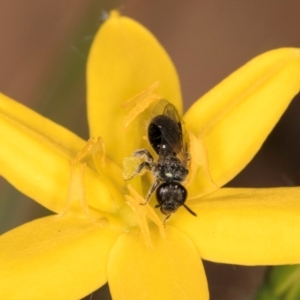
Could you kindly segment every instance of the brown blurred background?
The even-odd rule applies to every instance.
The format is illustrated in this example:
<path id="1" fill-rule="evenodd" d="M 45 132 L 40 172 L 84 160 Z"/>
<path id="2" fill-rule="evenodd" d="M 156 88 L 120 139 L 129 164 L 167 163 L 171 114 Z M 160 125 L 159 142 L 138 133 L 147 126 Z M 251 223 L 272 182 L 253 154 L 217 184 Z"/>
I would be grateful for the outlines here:
<path id="1" fill-rule="evenodd" d="M 165 47 L 176 65 L 181 80 L 183 96 L 186 109 L 198 98 L 222 79 L 251 58 L 270 49 L 287 46 L 300 47 L 300 4 L 299 0 L 287 0 L 283 1 L 263 0 L 242 1 L 236 0 L 194 1 L 168 0 L 164 1 L 152 0 L 106 0 L 62 0 L 58 1 L 22 0 L 0 0 L 0 91 L 70 129 L 84 138 L 88 137 L 85 109 L 85 66 L 89 45 L 106 12 L 116 7 L 125 15 L 135 18 L 151 30 Z M 295 99 L 286 113 L 255 158 L 239 176 L 228 185 L 250 187 L 300 185 L 300 146 L 299 142 L 300 130 L 300 99 Z M 253 299 L 255 290 L 262 280 L 265 270 L 261 267 L 246 267 L 205 263 L 212 300 Z M 19 193 L 0 177 L 0 234 L 8 230 L 35 218 L 49 213 L 29 199 Z M 93 294 L 93 299 L 109 299 L 107 286 Z"/>

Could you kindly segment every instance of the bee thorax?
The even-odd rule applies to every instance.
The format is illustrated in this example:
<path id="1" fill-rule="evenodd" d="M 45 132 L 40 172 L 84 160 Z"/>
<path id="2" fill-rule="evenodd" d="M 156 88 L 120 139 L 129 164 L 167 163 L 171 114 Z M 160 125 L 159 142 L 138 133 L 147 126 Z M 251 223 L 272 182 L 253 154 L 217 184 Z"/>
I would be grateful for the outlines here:
<path id="1" fill-rule="evenodd" d="M 168 156 L 164 158 L 163 162 L 158 162 L 155 167 L 154 169 L 154 173 L 156 177 L 160 179 L 162 181 L 177 181 L 181 182 L 184 181 L 188 173 L 188 171 L 183 165 L 179 159 L 173 156 Z"/>

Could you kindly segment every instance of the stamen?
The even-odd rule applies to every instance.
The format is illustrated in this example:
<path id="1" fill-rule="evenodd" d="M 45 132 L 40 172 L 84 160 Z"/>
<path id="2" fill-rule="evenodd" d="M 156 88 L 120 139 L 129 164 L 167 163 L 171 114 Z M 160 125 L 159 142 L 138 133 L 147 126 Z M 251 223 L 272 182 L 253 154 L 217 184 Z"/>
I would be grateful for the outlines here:
<path id="1" fill-rule="evenodd" d="M 122 103 L 121 106 L 123 108 L 128 108 L 134 106 L 148 97 L 156 90 L 159 84 L 159 82 L 157 81 L 154 83 L 149 87 L 143 91 L 129 99 Z"/>
<path id="2" fill-rule="evenodd" d="M 104 158 L 105 156 L 104 145 L 101 138 L 98 138 L 97 141 L 93 138 L 91 138 L 80 152 L 78 152 L 76 156 L 70 163 L 70 177 L 65 208 L 57 217 L 61 217 L 67 215 L 71 217 L 86 218 L 90 219 L 98 225 L 102 227 L 108 226 L 108 224 L 112 225 L 111 221 L 111 217 L 107 214 L 103 212 L 97 211 L 97 212 L 90 209 L 86 200 L 85 194 L 84 179 L 84 175 L 87 167 L 87 163 L 82 163 L 82 161 L 92 156 L 95 161 L 98 161 L 98 165 L 104 166 L 105 162 Z M 114 185 L 106 180 L 106 185 L 110 187 Z M 110 191 L 114 192 L 114 187 L 112 187 Z M 103 177 L 102 180 L 103 180 L 107 177 Z M 114 195 L 118 195 L 115 192 Z"/>
<path id="3" fill-rule="evenodd" d="M 124 131 L 135 118 L 151 105 L 154 101 L 161 99 L 162 99 L 162 96 L 154 93 L 159 84 L 159 82 L 155 82 L 155 83 L 145 90 L 130 99 L 125 101 L 121 106 L 123 108 L 127 108 L 132 107 L 124 119 L 123 128 Z"/>
<path id="4" fill-rule="evenodd" d="M 135 214 L 137 222 L 139 226 L 146 244 L 147 246 L 151 246 L 151 241 L 149 228 L 148 223 L 146 219 L 146 212 L 140 206 L 137 199 L 136 198 L 129 195 L 125 195 L 126 202 Z"/>
<path id="5" fill-rule="evenodd" d="M 206 147 L 203 140 L 201 134 L 198 139 L 194 134 L 188 131 L 187 131 L 189 138 L 189 145 L 190 159 L 189 174 L 188 179 L 186 183 L 186 187 L 192 184 L 195 178 L 197 171 L 198 167 L 202 167 L 207 175 L 211 183 L 217 188 L 218 188 L 217 184 L 214 181 L 210 173 L 209 168 L 209 162 Z"/>
<path id="6" fill-rule="evenodd" d="M 70 178 L 67 195 L 66 204 L 65 208 L 61 213 L 56 216 L 61 217 L 68 214 L 68 215 L 73 216 L 79 217 L 92 218 L 91 217 L 85 197 L 84 188 L 84 175 L 86 164 L 83 164 L 71 162 L 70 166 L 71 170 Z M 81 205 L 78 208 L 78 202 Z M 84 214 L 81 213 L 83 209 Z"/>
<path id="7" fill-rule="evenodd" d="M 74 164 L 78 163 L 83 160 L 89 157 L 89 156 L 93 156 L 93 159 L 96 165 L 104 166 L 105 164 L 105 149 L 103 141 L 101 137 L 98 137 L 97 141 L 94 137 L 91 137 L 87 142 L 83 149 L 79 152 L 78 153 L 72 162 Z"/>
<path id="8" fill-rule="evenodd" d="M 159 218 L 155 211 L 153 209 L 148 203 L 146 205 L 142 205 L 140 204 L 145 202 L 145 199 L 138 194 L 130 184 L 128 186 L 129 191 L 131 195 L 126 195 L 125 197 L 127 201 L 127 203 L 131 208 L 135 214 L 140 228 L 143 235 L 146 243 L 147 245 L 151 245 L 151 240 L 150 236 L 149 225 L 147 221 L 147 217 L 156 225 L 157 225 L 159 230 L 162 237 L 165 238 L 165 228 L 163 223 Z"/>

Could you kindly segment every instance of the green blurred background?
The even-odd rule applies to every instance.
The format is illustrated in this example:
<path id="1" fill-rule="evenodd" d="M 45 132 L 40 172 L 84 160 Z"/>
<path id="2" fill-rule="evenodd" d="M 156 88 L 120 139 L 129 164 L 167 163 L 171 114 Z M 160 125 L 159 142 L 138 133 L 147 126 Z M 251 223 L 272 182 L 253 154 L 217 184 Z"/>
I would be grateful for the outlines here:
<path id="1" fill-rule="evenodd" d="M 181 80 L 183 96 L 186 109 L 204 93 L 241 65 L 258 54 L 271 49 L 286 46 L 300 47 L 300 4 L 299 0 L 285 1 L 263 0 L 191 1 L 169 0 L 126 0 L 122 1 L 78 0 L 42 1 L 38 0 L 0 0 L 0 91 L 73 131 L 84 138 L 88 138 L 85 102 L 85 67 L 88 50 L 93 37 L 108 11 L 112 9 L 119 9 L 122 13 L 139 21 L 151 30 L 167 50 L 176 65 Z M 299 185 L 300 181 L 300 98 L 295 100 L 259 153 L 243 172 L 228 185 L 232 186 L 254 187 Z M 250 267 L 205 263 L 212 300 L 235 300 L 252 299 L 255 291 L 261 282 L 266 271 L 265 267 Z M 31 220 L 50 213 L 11 187 L 4 179 L 0 178 L 0 234 Z M 109 299 L 107 286 L 93 294 L 93 299 Z"/>

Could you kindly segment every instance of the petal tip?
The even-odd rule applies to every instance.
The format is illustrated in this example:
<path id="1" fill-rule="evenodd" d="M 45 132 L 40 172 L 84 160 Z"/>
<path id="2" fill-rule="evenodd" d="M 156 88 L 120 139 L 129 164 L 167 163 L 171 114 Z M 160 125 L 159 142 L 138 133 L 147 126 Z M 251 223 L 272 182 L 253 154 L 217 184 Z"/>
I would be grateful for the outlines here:
<path id="1" fill-rule="evenodd" d="M 120 12 L 117 10 L 111 10 L 109 14 L 109 18 L 113 19 L 114 18 L 119 18 L 120 16 Z"/>

